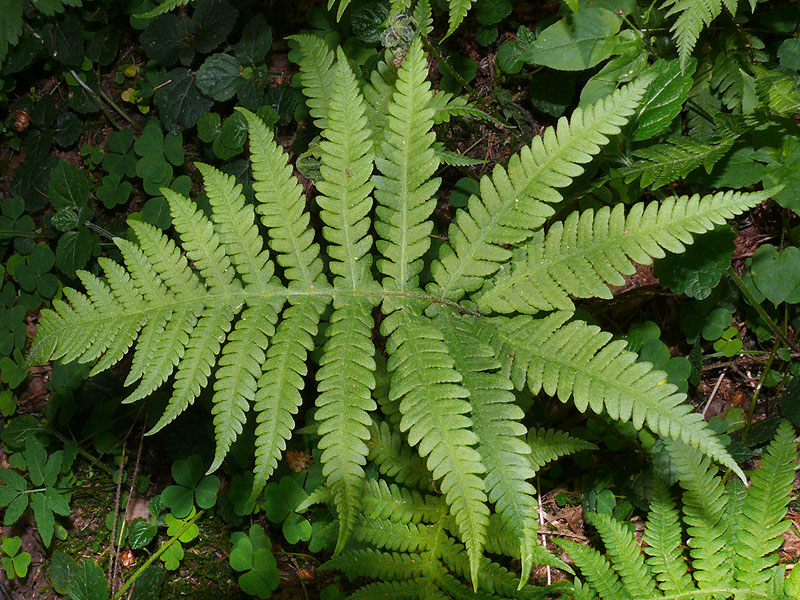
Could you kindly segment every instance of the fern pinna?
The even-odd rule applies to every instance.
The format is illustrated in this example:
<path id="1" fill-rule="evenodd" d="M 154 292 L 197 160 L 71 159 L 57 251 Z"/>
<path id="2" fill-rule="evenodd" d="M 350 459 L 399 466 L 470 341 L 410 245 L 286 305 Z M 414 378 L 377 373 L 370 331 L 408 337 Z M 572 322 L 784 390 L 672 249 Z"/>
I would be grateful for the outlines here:
<path id="1" fill-rule="evenodd" d="M 669 441 L 667 445 L 672 467 L 677 474 L 683 493 L 682 519 L 686 529 L 691 572 L 685 560 L 682 539 L 681 515 L 666 485 L 656 482 L 644 533 L 644 551 L 640 548 L 632 530 L 605 514 L 591 514 L 586 517 L 598 531 L 605 545 L 605 554 L 565 539 L 556 542 L 567 551 L 587 580 L 582 598 L 598 597 L 602 600 L 649 600 L 659 598 L 685 599 L 790 600 L 798 597 L 784 578 L 785 568 L 777 566 L 779 549 L 790 522 L 785 519 L 797 468 L 798 448 L 793 428 L 788 422 L 783 422 L 762 457 L 760 466 L 751 473 L 751 485 L 747 490 L 737 478 L 725 485 L 709 459 L 681 442 Z"/>
<path id="2" fill-rule="evenodd" d="M 152 433 L 166 426 L 209 388 L 217 446 L 211 470 L 219 466 L 252 411 L 256 424 L 254 498 L 262 491 L 291 435 L 295 416 L 307 394 L 316 397 L 316 421 L 327 496 L 333 501 L 338 519 L 338 553 L 360 525 L 367 496 L 365 471 L 376 429 L 376 307 L 384 313 L 379 326 L 390 378 L 388 395 L 377 400 L 403 442 L 415 450 L 444 499 L 438 505 L 457 539 L 448 551 L 434 540 L 434 554 L 464 548 L 459 570 L 477 587 L 497 525 L 512 536 L 524 581 L 543 554 L 536 542 L 537 517 L 530 442 L 513 390 L 527 387 L 623 421 L 679 441 L 744 476 L 738 466 L 674 386 L 603 331 L 574 318 L 571 297 L 610 296 L 606 284 L 619 284 L 634 262 L 647 263 L 668 251 L 681 252 L 694 236 L 763 201 L 768 193 L 725 193 L 576 213 L 545 228 L 564 189 L 635 112 L 648 82 L 633 83 L 558 123 L 480 181 L 480 191 L 456 217 L 434 261 L 426 268 L 439 180 L 434 122 L 465 106 L 430 90 L 427 61 L 419 39 L 412 44 L 400 66 L 381 64 L 363 93 L 342 51 L 332 52 L 318 37 L 300 35 L 301 77 L 314 121 L 322 128 L 320 179 L 315 186 L 322 231 L 312 229 L 305 196 L 272 132 L 254 114 L 241 110 L 248 123 L 256 206 L 249 205 L 233 178 L 208 165 L 199 165 L 211 206 L 208 214 L 181 194 L 165 189 L 179 243 L 145 222 L 130 221 L 136 240 L 116 239 L 125 266 L 100 258 L 103 275 L 80 272 L 85 294 L 69 288 L 40 318 L 32 359 L 95 362 L 92 374 L 110 367 L 133 349 L 128 402 L 140 400 L 171 379 L 172 397 Z M 310 385 L 309 356 L 320 336 L 325 341 Z M 450 585 L 431 573 L 430 585 Z M 423 288 L 422 271 L 431 275 Z"/>

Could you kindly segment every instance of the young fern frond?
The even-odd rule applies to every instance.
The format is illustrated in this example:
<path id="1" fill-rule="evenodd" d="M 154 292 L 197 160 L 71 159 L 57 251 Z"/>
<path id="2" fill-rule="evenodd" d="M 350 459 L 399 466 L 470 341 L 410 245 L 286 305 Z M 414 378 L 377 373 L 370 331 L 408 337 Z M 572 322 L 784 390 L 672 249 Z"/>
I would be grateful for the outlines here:
<path id="1" fill-rule="evenodd" d="M 676 43 L 682 67 L 686 66 L 701 32 L 706 27 L 722 12 L 723 5 L 732 15 L 736 14 L 738 0 L 665 0 L 661 7 L 669 9 L 666 14 L 667 17 L 679 15 L 670 30 Z"/>
<path id="2" fill-rule="evenodd" d="M 614 571 L 610 562 L 598 551 L 569 540 L 556 539 L 555 543 L 568 552 L 569 556 L 585 577 L 589 586 L 599 594 L 601 600 L 632 600 L 632 598 Z"/>
<path id="3" fill-rule="evenodd" d="M 498 275 L 484 284 L 483 290 L 476 296 L 481 312 L 516 312 L 530 314 L 547 310 L 573 310 L 572 297 L 612 297 L 607 285 L 624 285 L 623 274 L 630 275 L 635 271 L 633 263 L 647 264 L 666 255 L 664 249 L 674 252 L 683 252 L 686 245 L 693 243 L 693 234 L 706 232 L 727 219 L 759 204 L 769 196 L 769 191 L 759 194 L 720 192 L 715 195 L 669 198 L 662 203 L 656 202 L 635 204 L 625 213 L 624 205 L 571 213 L 564 222 L 558 222 L 546 232 L 538 231 L 528 244 L 515 251 L 509 264 L 503 267 Z"/>

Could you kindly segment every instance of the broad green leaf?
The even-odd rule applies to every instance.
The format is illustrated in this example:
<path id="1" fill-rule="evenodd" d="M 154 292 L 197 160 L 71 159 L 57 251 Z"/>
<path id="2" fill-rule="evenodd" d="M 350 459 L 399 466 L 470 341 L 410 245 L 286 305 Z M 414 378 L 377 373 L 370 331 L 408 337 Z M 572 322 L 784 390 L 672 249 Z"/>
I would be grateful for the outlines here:
<path id="1" fill-rule="evenodd" d="M 541 32 L 536 40 L 522 56 L 524 61 L 549 67 L 557 70 L 576 71 L 588 69 L 596 65 L 613 54 L 618 44 L 615 34 L 619 31 L 622 21 L 620 16 L 611 11 L 600 8 L 582 8 L 578 13 L 570 14 Z"/>
<path id="2" fill-rule="evenodd" d="M 45 477 L 44 473 L 47 459 L 47 453 L 44 447 L 36 436 L 32 436 L 26 441 L 25 458 L 30 479 L 34 486 L 41 486 L 44 482 Z"/>
<path id="3" fill-rule="evenodd" d="M 55 521 L 53 512 L 48 504 L 47 500 L 44 493 L 39 492 L 31 494 L 31 505 L 35 522 L 43 543 L 45 547 L 49 547 L 51 542 L 55 526 Z"/>
<path id="4" fill-rule="evenodd" d="M 764 244 L 753 254 L 751 269 L 754 284 L 761 293 L 774 304 L 777 305 L 785 301 L 794 304 L 800 302 L 800 249 L 794 246 L 790 246 L 779 252 L 772 244 Z"/>
<path id="5" fill-rule="evenodd" d="M 77 270 L 82 269 L 87 263 L 92 253 L 92 234 L 87 228 L 82 228 L 77 231 L 70 231 L 61 236 L 57 245 L 56 254 L 56 264 L 61 271 L 63 273 L 69 277 L 74 277 Z"/>
<path id="6" fill-rule="evenodd" d="M 666 61 L 662 59 L 655 63 L 650 70 L 655 76 L 641 101 L 641 107 L 634 121 L 635 127 L 632 138 L 637 141 L 646 140 L 663 131 L 680 112 L 687 99 L 693 83 L 692 77 L 696 67 L 696 60 L 690 59 L 682 70 L 679 60 Z"/>
<path id="7" fill-rule="evenodd" d="M 56 211 L 69 207 L 79 209 L 87 205 L 90 191 L 88 177 L 73 164 L 60 158 L 58 163 L 51 173 L 49 183 L 49 198 L 53 207 Z"/>
<path id="8" fill-rule="evenodd" d="M 185 128 L 193 127 L 201 115 L 207 113 L 214 101 L 202 94 L 196 85 L 194 77 L 188 69 L 173 69 L 167 73 L 163 84 L 155 91 L 155 99 L 156 105 L 167 129 L 172 129 L 178 126 Z"/>
<path id="9" fill-rule="evenodd" d="M 4 0 L 0 5 L 0 66 L 6 57 L 9 47 L 17 44 L 22 33 L 24 0 Z"/>
<path id="10" fill-rule="evenodd" d="M 272 43 L 272 31 L 266 20 L 262 14 L 258 14 L 248 21 L 244 28 L 240 42 L 236 45 L 234 49 L 236 56 L 242 64 L 255 64 L 261 62 L 268 52 Z"/>
<path id="11" fill-rule="evenodd" d="M 84 560 L 77 568 L 73 578 L 69 586 L 69 594 L 73 600 L 107 600 L 109 597 L 109 588 L 104 573 L 97 563 L 91 560 Z"/>
<path id="12" fill-rule="evenodd" d="M 220 102 L 226 101 L 233 97 L 245 81 L 241 75 L 241 66 L 235 58 L 227 54 L 213 54 L 206 59 L 197 72 L 196 81 L 198 89 L 204 94 Z"/>

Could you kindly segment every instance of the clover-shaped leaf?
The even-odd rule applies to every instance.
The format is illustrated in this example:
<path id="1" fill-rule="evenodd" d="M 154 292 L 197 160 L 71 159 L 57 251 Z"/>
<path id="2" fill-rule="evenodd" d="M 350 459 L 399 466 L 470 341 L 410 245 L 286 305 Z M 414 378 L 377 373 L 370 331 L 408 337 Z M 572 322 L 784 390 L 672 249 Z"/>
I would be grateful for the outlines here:
<path id="1" fill-rule="evenodd" d="M 171 571 L 175 570 L 179 567 L 180 563 L 184 556 L 184 551 L 181 543 L 177 541 L 172 544 L 162 553 L 160 558 L 164 563 L 165 569 Z"/>
<path id="2" fill-rule="evenodd" d="M 264 491 L 261 505 L 264 510 L 267 517 L 272 523 L 280 523 L 286 519 L 302 501 L 306 499 L 308 495 L 298 483 L 292 475 L 288 475 L 281 478 L 280 482 L 267 484 Z"/>
<path id="3" fill-rule="evenodd" d="M 197 513 L 193 506 L 191 510 L 186 518 L 177 518 L 174 514 L 170 513 L 165 516 L 165 522 L 167 526 L 167 535 L 174 536 L 180 532 Z M 187 543 L 195 539 L 199 534 L 199 529 L 197 525 L 192 522 L 180 535 L 178 539 L 180 542 Z"/>
<path id="4" fill-rule="evenodd" d="M 232 535 L 233 546 L 229 559 L 232 568 L 243 573 L 238 579 L 241 589 L 248 594 L 262 599 L 269 598 L 279 583 L 279 575 L 276 562 L 271 549 L 271 543 L 261 526 L 253 524 L 247 534 L 237 532 Z"/>
<path id="5" fill-rule="evenodd" d="M 21 539 L 17 536 L 2 537 L 2 551 L 6 556 L 2 557 L 2 565 L 10 581 L 16 577 L 23 578 L 27 575 L 28 569 L 31 563 L 31 555 L 27 552 L 20 552 L 22 544 Z"/>
<path id="6" fill-rule="evenodd" d="M 214 475 L 203 476 L 204 471 L 202 459 L 196 454 L 184 459 L 175 461 L 171 469 L 173 478 L 177 485 L 167 487 L 161 495 L 164 505 L 170 508 L 174 516 L 178 518 L 185 518 L 189 516 L 195 504 L 200 507 L 206 509 L 215 505 L 220 485 L 219 479 Z"/>

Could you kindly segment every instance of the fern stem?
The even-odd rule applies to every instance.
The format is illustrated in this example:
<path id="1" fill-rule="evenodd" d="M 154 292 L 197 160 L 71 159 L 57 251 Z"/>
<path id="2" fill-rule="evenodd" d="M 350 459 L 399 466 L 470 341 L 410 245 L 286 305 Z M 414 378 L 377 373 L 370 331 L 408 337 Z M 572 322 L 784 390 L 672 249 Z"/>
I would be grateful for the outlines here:
<path id="1" fill-rule="evenodd" d="M 138 577 L 176 541 L 203 515 L 205 511 L 201 509 L 197 514 L 184 524 L 179 531 L 168 540 L 139 567 L 114 595 L 111 600 L 119 600 L 127 589 L 134 584 Z"/>
<path id="2" fill-rule="evenodd" d="M 728 271 L 729 275 L 739 288 L 748 302 L 756 311 L 776 337 L 786 346 L 796 352 L 800 351 L 794 342 L 788 338 L 788 337 L 768 314 L 757 300 L 743 279 L 738 274 L 732 266 Z"/>

